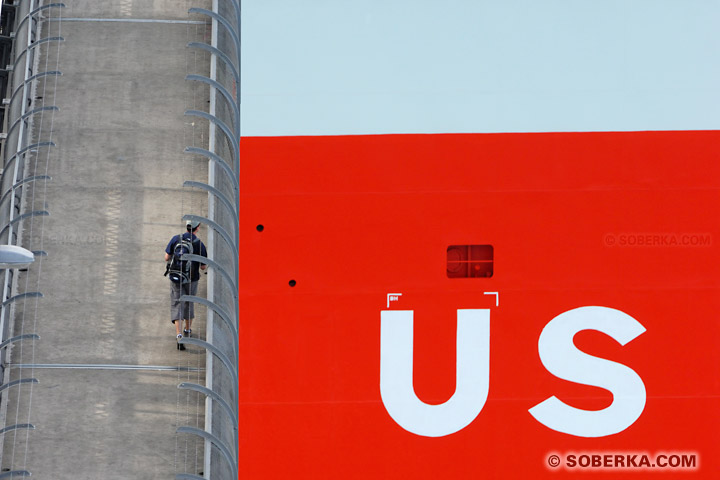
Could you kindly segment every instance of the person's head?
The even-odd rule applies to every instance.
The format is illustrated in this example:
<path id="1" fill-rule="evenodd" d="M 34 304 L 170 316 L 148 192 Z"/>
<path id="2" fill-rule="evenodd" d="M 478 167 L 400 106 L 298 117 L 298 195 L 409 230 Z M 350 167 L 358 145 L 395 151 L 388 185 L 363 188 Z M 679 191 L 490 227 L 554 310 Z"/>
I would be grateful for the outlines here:
<path id="1" fill-rule="evenodd" d="M 198 229 L 200 225 L 200 222 L 196 220 L 188 220 L 187 219 L 186 224 L 187 231 L 193 233 L 197 232 Z"/>

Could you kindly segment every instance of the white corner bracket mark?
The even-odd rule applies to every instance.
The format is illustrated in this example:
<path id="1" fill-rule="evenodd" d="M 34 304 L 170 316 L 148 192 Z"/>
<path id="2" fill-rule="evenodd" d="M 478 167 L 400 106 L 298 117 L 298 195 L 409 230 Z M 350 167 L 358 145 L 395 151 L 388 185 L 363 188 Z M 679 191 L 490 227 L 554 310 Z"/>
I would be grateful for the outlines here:
<path id="1" fill-rule="evenodd" d="M 495 300 L 496 305 L 494 306 L 498 307 L 499 305 L 499 292 L 484 292 L 485 295 L 495 295 Z"/>
<path id="2" fill-rule="evenodd" d="M 447 402 L 437 405 L 430 405 L 419 400 L 414 391 L 413 382 L 413 310 L 381 311 L 380 388 L 382 401 L 390 417 L 404 429 L 417 435 L 429 437 L 439 437 L 452 434 L 466 427 L 479 415 L 488 397 L 489 383 L 489 355 L 490 309 L 457 309 L 456 391 Z"/>
<path id="3" fill-rule="evenodd" d="M 387 308 L 391 307 L 390 306 L 390 302 L 397 301 L 398 301 L 400 296 L 402 296 L 402 293 L 388 293 L 387 296 Z"/>

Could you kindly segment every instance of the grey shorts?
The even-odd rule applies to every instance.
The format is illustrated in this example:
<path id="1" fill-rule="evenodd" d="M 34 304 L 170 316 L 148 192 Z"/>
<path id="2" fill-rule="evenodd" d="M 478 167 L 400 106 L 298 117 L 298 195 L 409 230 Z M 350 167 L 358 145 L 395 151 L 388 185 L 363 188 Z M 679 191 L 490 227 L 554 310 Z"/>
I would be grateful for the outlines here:
<path id="1" fill-rule="evenodd" d="M 180 302 L 179 299 L 182 295 L 196 295 L 198 286 L 198 281 L 194 281 L 188 284 L 184 284 L 171 282 L 171 301 L 170 305 L 171 309 L 171 322 L 173 323 L 177 320 L 190 319 L 194 319 L 194 302 Z"/>

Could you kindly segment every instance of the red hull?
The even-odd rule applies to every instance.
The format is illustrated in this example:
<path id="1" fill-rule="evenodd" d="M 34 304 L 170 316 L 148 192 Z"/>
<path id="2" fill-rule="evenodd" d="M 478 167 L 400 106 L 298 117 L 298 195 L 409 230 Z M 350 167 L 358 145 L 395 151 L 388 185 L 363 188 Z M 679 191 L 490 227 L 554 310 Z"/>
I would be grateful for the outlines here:
<path id="1" fill-rule="evenodd" d="M 716 455 L 720 428 L 719 288 L 720 230 L 720 131 L 682 132 L 245 137 L 241 142 L 240 351 L 240 477 L 328 479 L 373 478 L 565 478 L 575 473 L 546 467 L 548 453 L 568 451 L 637 452 L 697 452 L 699 469 L 681 472 L 692 478 L 715 478 L 720 462 Z M 623 311 L 641 323 L 647 331 L 624 346 L 596 330 L 577 334 L 575 344 L 584 352 L 628 366 L 642 378 L 648 395 L 643 414 L 623 432 L 598 438 L 586 438 L 555 432 L 536 421 L 527 411 L 552 395 L 579 409 L 600 410 L 614 402 L 610 391 L 557 379 L 543 367 L 538 354 L 538 338 L 545 325 L 560 313 L 582 306 L 603 306 Z M 456 309 L 490 309 L 490 380 L 488 400 L 476 420 L 459 432 L 434 439 L 405 431 L 387 413 L 380 396 L 380 311 L 390 309 L 415 311 L 414 387 L 419 398 L 428 404 L 444 403 L 455 391 Z M 489 278 L 447 278 L 447 251 L 449 245 L 493 245 L 493 275 Z M 591 478 L 641 478 L 642 472 L 594 471 Z M 654 469 L 652 477 L 675 478 L 679 471 Z M 388 293 L 403 293 L 388 308 Z"/>

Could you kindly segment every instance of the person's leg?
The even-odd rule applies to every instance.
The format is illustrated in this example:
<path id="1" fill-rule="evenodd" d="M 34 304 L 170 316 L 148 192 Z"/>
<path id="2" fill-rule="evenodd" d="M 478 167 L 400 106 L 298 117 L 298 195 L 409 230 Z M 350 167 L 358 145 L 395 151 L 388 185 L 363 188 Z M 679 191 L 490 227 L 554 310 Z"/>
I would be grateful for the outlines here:
<path id="1" fill-rule="evenodd" d="M 181 330 L 183 315 L 181 302 L 179 301 L 182 291 L 180 284 L 177 284 L 171 281 L 171 322 L 175 325 L 176 333 L 176 337 L 178 340 L 182 337 Z M 185 346 L 178 343 L 178 349 L 184 350 Z"/>
<path id="2" fill-rule="evenodd" d="M 189 336 L 190 332 L 188 332 L 188 328 L 187 326 L 190 309 L 193 303 L 191 302 L 183 302 L 183 333 L 185 336 Z M 190 295 L 190 283 L 183 283 L 182 287 L 183 295 Z"/>
<path id="3" fill-rule="evenodd" d="M 191 334 L 192 330 L 191 331 L 192 322 L 194 318 L 194 302 L 188 302 L 188 308 L 186 312 L 185 319 L 185 326 L 184 333 L 188 336 Z M 197 293 L 198 281 L 192 281 L 187 287 L 187 295 L 195 296 Z"/>
<path id="4" fill-rule="evenodd" d="M 177 283 L 171 282 L 170 302 L 171 316 L 171 322 L 175 324 L 176 330 L 176 334 L 181 333 L 181 322 L 183 318 L 183 314 L 181 302 L 179 300 L 182 294 L 181 285 Z"/>

